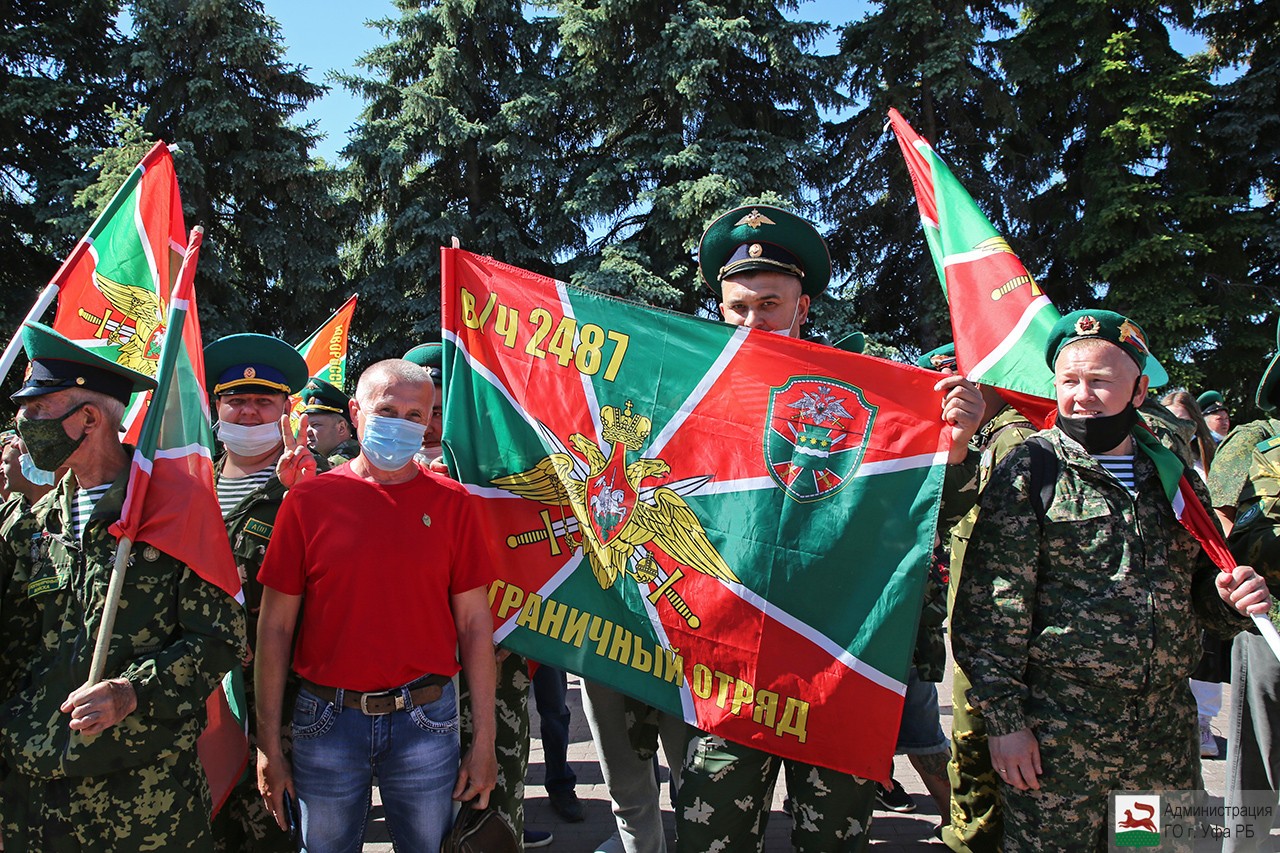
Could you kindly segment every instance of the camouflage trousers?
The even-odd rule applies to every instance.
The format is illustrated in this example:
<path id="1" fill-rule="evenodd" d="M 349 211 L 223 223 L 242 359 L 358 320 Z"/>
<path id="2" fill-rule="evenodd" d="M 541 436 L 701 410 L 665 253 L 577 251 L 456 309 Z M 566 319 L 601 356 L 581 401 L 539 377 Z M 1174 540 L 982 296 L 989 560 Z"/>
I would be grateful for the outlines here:
<path id="1" fill-rule="evenodd" d="M 717 853 L 721 851 L 764 851 L 764 835 L 772 803 L 773 791 L 779 768 L 784 768 L 793 817 L 792 846 L 797 853 L 846 853 L 866 850 L 870 839 L 870 822 L 875 800 L 875 784 L 858 777 L 782 758 L 691 729 L 691 743 L 681 777 L 676 806 L 677 850 L 681 853 Z"/>
<path id="2" fill-rule="evenodd" d="M 953 672 L 953 709 L 951 747 L 951 759 L 948 765 L 948 775 L 951 787 L 950 822 L 942 826 L 942 838 L 947 847 L 957 853 L 995 853 L 1000 849 L 1003 832 L 999 796 L 999 781 L 991 763 L 985 724 L 982 718 L 966 700 L 970 682 L 957 665 Z"/>
<path id="3" fill-rule="evenodd" d="M 1076 685 L 1062 690 L 1060 679 L 1050 688 L 1032 670 L 1029 674 L 1031 692 L 1025 717 L 1038 742 L 1043 771 L 1039 790 L 1020 791 L 1003 782 L 999 785 L 1003 807 L 1005 851 L 1062 851 L 1066 853 L 1085 853 L 1107 850 L 1109 796 L 1111 792 L 1192 790 L 1200 787 L 1197 714 L 1186 680 L 1136 698 Z"/>
<path id="4" fill-rule="evenodd" d="M 530 743 L 528 704 L 530 681 L 526 659 L 510 653 L 498 664 L 495 700 L 496 731 L 495 748 L 498 766 L 497 783 L 490 797 L 490 805 L 510 822 L 518 839 L 523 836 L 525 780 L 528 766 Z M 459 675 L 459 710 L 462 754 L 470 747 L 473 731 L 470 697 L 465 678 Z"/>
<path id="5" fill-rule="evenodd" d="M 213 845 L 209 827 L 210 806 L 207 785 L 195 751 L 176 753 L 152 764 L 94 777 L 38 779 L 12 774 L 4 782 L 6 799 L 17 797 L 19 809 L 13 812 L 6 808 L 5 853 L 110 853 L 117 851 L 197 851 L 212 853 Z M 10 822 L 11 815 L 25 816 L 25 826 Z"/>

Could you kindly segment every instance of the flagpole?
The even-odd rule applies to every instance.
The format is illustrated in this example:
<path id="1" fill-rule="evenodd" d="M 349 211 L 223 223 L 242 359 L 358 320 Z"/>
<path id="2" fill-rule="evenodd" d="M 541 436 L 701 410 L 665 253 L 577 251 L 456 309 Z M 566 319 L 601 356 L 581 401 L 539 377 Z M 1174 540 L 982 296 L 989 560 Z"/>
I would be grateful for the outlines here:
<path id="1" fill-rule="evenodd" d="M 1277 658 L 1280 659 L 1280 635 L 1275 626 L 1265 614 L 1250 614 L 1261 635 Z"/>
<path id="2" fill-rule="evenodd" d="M 133 544 L 130 536 L 120 535 L 109 583 L 86 686 L 97 684 L 105 674 L 106 664 L 126 571 Z M 165 410 L 165 399 L 168 389 L 166 384 L 153 391 L 142 432 L 144 439 L 141 443 L 145 445 L 148 428 L 153 426 L 157 433 Z M 186 305 L 178 305 L 178 300 L 169 306 L 169 318 L 171 322 L 176 311 L 182 310 L 181 321 L 176 328 L 171 323 L 166 330 L 165 351 L 181 345 L 182 327 L 186 317 Z M 188 262 L 197 255 L 202 239 L 203 229 L 197 225 L 191 233 L 178 277 L 180 281 L 186 272 Z M 138 499 L 138 495 L 127 495 L 126 504 Z"/>
<path id="3" fill-rule="evenodd" d="M 47 285 L 29 312 L 0 357 L 0 382 L 3 382 L 12 366 L 21 347 L 21 335 L 22 327 L 28 323 L 38 321 L 55 299 L 61 287 L 56 282 L 59 276 L 55 276 L 54 280 Z M 78 259 L 88 244 L 83 241 L 76 246 L 68 260 Z"/>

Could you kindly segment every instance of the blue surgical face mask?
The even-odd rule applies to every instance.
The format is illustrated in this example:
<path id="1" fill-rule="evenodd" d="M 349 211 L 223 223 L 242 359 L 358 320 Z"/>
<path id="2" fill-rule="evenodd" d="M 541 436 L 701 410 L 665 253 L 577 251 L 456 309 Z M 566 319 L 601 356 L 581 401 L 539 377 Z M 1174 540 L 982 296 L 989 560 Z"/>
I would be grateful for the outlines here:
<path id="1" fill-rule="evenodd" d="M 34 485 L 41 486 L 47 486 L 55 484 L 55 473 L 37 468 L 29 453 L 21 453 L 20 458 L 20 468 L 22 476 Z"/>
<path id="2" fill-rule="evenodd" d="M 367 414 L 364 420 L 364 433 L 360 441 L 363 455 L 370 464 L 383 471 L 396 471 L 409 464 L 413 459 L 415 453 L 421 450 L 423 437 L 426 431 L 426 425 L 402 419 Z"/>

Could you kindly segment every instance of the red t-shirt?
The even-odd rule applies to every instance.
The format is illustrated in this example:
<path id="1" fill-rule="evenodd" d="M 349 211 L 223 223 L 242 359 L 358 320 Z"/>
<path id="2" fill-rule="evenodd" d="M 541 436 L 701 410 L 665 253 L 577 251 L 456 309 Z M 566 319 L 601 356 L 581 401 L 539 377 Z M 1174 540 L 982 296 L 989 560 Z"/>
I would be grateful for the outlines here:
<path id="1" fill-rule="evenodd" d="M 353 474 L 349 463 L 291 488 L 281 505 L 258 579 L 264 585 L 288 595 L 303 595 L 299 629 L 294 650 L 293 669 L 304 678 L 321 685 L 365 692 L 397 687 L 429 673 L 451 676 L 460 670 L 456 652 L 457 638 L 449 596 L 489 584 L 494 579 L 493 562 L 482 540 L 471 497 L 460 484 L 426 471 L 404 483 L 384 486 Z"/>

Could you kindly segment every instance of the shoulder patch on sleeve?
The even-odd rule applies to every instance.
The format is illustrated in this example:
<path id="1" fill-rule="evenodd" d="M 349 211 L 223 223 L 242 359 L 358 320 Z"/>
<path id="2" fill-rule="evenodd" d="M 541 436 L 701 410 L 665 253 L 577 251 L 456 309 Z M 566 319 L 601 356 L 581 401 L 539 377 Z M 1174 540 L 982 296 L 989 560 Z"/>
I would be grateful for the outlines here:
<path id="1" fill-rule="evenodd" d="M 1257 450 L 1262 453 L 1266 453 L 1280 446 L 1280 436 L 1273 436 L 1255 445 Z"/>
<path id="2" fill-rule="evenodd" d="M 1242 527 L 1247 525 L 1260 516 L 1262 509 L 1260 503 L 1255 503 L 1250 507 L 1239 517 L 1235 521 L 1234 527 Z"/>

